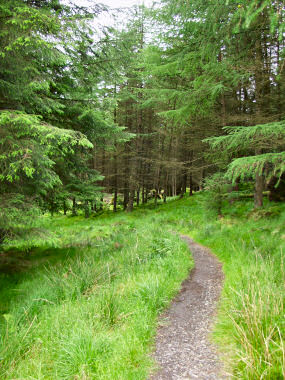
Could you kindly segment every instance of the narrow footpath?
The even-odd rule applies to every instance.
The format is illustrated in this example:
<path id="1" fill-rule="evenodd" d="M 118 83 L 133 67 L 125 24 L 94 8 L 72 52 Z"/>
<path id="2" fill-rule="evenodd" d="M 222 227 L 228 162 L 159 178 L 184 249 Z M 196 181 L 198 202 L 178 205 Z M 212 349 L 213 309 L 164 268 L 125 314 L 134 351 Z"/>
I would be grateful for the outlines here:
<path id="1" fill-rule="evenodd" d="M 220 380 L 229 379 L 229 377 L 223 373 L 223 367 L 216 350 L 215 346 L 209 341 L 209 337 L 212 327 L 213 320 L 223 283 L 223 278 L 222 265 L 215 256 L 211 254 L 210 250 L 196 243 L 187 236 L 182 235 L 181 238 L 186 241 L 193 256 L 195 263 L 195 267 L 192 271 L 189 277 L 182 285 L 182 290 L 174 300 L 168 310 L 161 316 L 162 324 L 158 331 L 156 341 L 156 349 L 154 356 L 160 369 L 150 377 L 150 380 Z"/>

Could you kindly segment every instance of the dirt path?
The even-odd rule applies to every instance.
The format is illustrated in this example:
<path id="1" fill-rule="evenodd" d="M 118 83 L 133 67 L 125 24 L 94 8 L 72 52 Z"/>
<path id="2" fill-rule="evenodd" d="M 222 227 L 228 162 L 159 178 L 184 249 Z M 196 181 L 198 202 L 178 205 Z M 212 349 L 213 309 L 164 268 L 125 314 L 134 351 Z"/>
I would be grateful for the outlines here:
<path id="1" fill-rule="evenodd" d="M 195 267 L 192 271 L 189 278 L 183 283 L 181 291 L 165 314 L 161 317 L 165 322 L 158 332 L 156 340 L 156 351 L 154 355 L 159 366 L 160 370 L 151 377 L 150 380 L 213 380 L 228 379 L 229 377 L 221 374 L 222 370 L 222 366 L 220 362 L 215 348 L 208 340 L 212 325 L 213 315 L 215 311 L 222 287 L 223 277 L 222 266 L 220 262 L 212 255 L 208 249 L 196 243 L 186 235 L 180 237 L 187 242 L 194 258 L 195 263 Z"/>

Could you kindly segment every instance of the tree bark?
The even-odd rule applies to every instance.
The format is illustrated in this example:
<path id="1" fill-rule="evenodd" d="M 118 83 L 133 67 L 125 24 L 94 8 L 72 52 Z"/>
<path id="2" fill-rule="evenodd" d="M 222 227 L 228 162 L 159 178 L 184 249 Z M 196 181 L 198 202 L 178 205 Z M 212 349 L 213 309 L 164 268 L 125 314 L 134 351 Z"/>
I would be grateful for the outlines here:
<path id="1" fill-rule="evenodd" d="M 187 173 L 185 172 L 182 178 L 182 186 L 180 196 L 180 198 L 184 198 L 183 197 L 186 192 L 187 184 Z"/>
<path id="2" fill-rule="evenodd" d="M 126 187 L 124 190 L 123 208 L 125 210 L 126 210 L 129 200 L 129 191 Z"/>
<path id="3" fill-rule="evenodd" d="M 157 207 L 158 193 L 157 188 L 155 191 L 155 202 L 154 200 L 155 207 Z"/>
<path id="4" fill-rule="evenodd" d="M 63 205 L 63 209 L 65 217 L 67 213 L 67 209 L 66 202 L 64 199 Z"/>
<path id="5" fill-rule="evenodd" d="M 99 210 L 102 211 L 103 209 L 103 197 L 101 197 L 100 200 L 100 205 Z"/>
<path id="6" fill-rule="evenodd" d="M 148 192 L 149 192 L 148 188 L 145 188 L 145 203 L 144 201 L 145 205 L 148 201 Z"/>
<path id="7" fill-rule="evenodd" d="M 117 212 L 117 197 L 118 193 L 117 192 L 117 188 L 115 188 L 114 193 L 113 208 L 113 212 Z"/>
<path id="8" fill-rule="evenodd" d="M 77 215 L 76 208 L 76 200 L 74 196 L 73 201 L 72 212 L 72 216 L 76 216 Z"/>
<path id="9" fill-rule="evenodd" d="M 130 192 L 130 195 L 126 210 L 128 212 L 132 212 L 133 210 L 133 206 L 135 195 L 135 191 L 133 188 Z"/>
<path id="10" fill-rule="evenodd" d="M 90 215 L 89 208 L 88 200 L 85 200 L 84 208 L 85 214 L 85 218 L 89 218 Z"/>
<path id="11" fill-rule="evenodd" d="M 192 172 L 190 172 L 189 177 L 189 196 L 193 196 L 193 181 Z"/>

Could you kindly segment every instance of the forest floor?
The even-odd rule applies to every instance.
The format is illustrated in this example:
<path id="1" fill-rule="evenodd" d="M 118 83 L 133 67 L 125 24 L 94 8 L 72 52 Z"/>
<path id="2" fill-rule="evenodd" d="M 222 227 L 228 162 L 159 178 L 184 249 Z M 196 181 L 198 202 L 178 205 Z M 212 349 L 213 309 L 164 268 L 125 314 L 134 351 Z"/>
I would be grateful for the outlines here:
<path id="1" fill-rule="evenodd" d="M 166 313 L 161 318 L 162 326 L 159 328 L 156 340 L 156 347 L 155 358 L 160 367 L 159 371 L 151 377 L 151 380 L 167 380 L 171 379 L 176 380 L 192 379 L 209 380 L 226 379 L 215 345 L 209 341 L 209 336 L 212 331 L 213 321 L 221 291 L 223 282 L 222 264 L 217 259 L 208 249 L 196 243 L 187 236 L 181 234 L 181 238 L 186 241 L 194 258 L 195 266 L 191 272 L 189 277 L 182 285 L 182 289 Z"/>

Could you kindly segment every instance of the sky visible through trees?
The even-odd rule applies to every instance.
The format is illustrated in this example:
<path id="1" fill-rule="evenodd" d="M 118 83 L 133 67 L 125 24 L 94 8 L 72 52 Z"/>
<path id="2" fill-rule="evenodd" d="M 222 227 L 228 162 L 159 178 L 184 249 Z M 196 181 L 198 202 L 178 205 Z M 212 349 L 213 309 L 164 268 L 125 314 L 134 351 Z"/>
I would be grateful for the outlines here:
<path id="1" fill-rule="evenodd" d="M 283 0 L 162 0 L 153 5 L 147 1 L 117 1 L 19 0 L 0 0 L 0 269 L 5 268 L 0 278 L 0 378 L 97 379 L 143 379 L 149 375 L 149 354 L 158 315 L 178 290 L 192 264 L 190 254 L 177 235 L 183 231 L 212 249 L 224 263 L 225 280 L 219 313 L 220 328 L 218 335 L 236 379 L 284 379 L 284 318 L 285 158 L 285 8 Z"/>
<path id="2" fill-rule="evenodd" d="M 1 31 L 0 98 L 1 112 L 0 177 L 2 230 L 2 240 L 13 233 L 14 226 L 35 214 L 48 211 L 53 214 L 59 211 L 76 214 L 81 208 L 87 217 L 102 208 L 102 191 L 111 195 L 114 212 L 119 207 L 131 212 L 135 204 L 145 203 L 150 198 L 166 200 L 168 196 L 182 195 L 206 188 L 226 194 L 246 188 L 255 193 L 255 207 L 262 207 L 263 190 L 270 189 L 270 199 L 282 200 L 284 184 L 284 7 L 283 1 L 263 1 L 244 0 L 238 3 L 234 0 L 205 2 L 198 0 L 189 2 L 169 0 L 160 1 L 159 7 L 149 7 L 136 2 L 108 2 L 109 10 L 98 3 L 82 1 L 69 2 L 56 0 L 1 1 Z"/>

